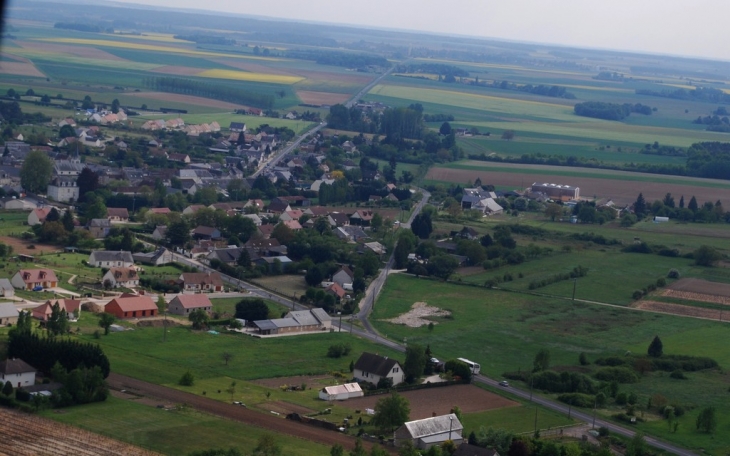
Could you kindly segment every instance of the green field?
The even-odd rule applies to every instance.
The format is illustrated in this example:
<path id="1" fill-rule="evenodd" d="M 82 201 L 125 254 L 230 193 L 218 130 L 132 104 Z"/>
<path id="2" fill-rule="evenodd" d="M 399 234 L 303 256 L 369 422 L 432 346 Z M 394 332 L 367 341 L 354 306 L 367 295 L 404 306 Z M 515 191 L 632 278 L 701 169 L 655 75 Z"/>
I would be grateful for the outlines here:
<path id="1" fill-rule="evenodd" d="M 531 370 L 533 355 L 543 348 L 550 350 L 552 366 L 577 366 L 579 353 L 586 353 L 590 360 L 604 356 L 622 356 L 628 352 L 644 354 L 652 337 L 659 334 L 664 344 L 664 353 L 712 357 L 724 368 L 730 365 L 730 356 L 723 343 L 729 327 L 721 323 L 648 313 L 615 307 L 611 307 L 449 284 L 391 274 L 375 306 L 372 320 L 379 331 L 394 340 L 404 340 L 430 346 L 435 356 L 441 359 L 465 357 L 480 363 L 485 374 L 498 379 L 506 371 Z M 650 394 L 662 394 L 669 400 L 692 410 L 680 419 L 680 435 L 669 434 L 666 421 L 641 423 L 642 429 L 660 434 L 664 438 L 695 448 L 702 447 L 714 454 L 720 454 L 730 448 L 730 434 L 723 431 L 730 423 L 730 398 L 727 394 L 726 374 L 720 372 L 688 373 L 689 381 L 668 380 L 666 373 L 652 373 L 639 384 L 620 387 L 639 392 L 639 403 L 645 403 Z M 438 323 L 431 332 L 426 327 L 410 328 L 381 321 L 405 313 L 414 302 L 421 301 L 451 311 L 453 317 L 434 319 Z M 712 437 L 694 432 L 694 418 L 700 406 L 714 405 L 722 417 L 720 431 Z M 615 408 L 602 413 L 617 413 Z"/>
<path id="2" fill-rule="evenodd" d="M 192 409 L 175 410 L 169 411 L 127 400 L 110 397 L 103 403 L 97 403 L 67 408 L 61 414 L 51 410 L 42 413 L 46 417 L 161 453 L 171 455 L 179 455 L 201 450 L 236 447 L 245 451 L 255 447 L 260 436 L 268 432 L 260 428 L 198 412 Z M 276 439 L 284 454 L 303 456 L 319 456 L 329 451 L 327 447 L 310 441 L 295 438 L 287 435 L 277 434 Z"/>

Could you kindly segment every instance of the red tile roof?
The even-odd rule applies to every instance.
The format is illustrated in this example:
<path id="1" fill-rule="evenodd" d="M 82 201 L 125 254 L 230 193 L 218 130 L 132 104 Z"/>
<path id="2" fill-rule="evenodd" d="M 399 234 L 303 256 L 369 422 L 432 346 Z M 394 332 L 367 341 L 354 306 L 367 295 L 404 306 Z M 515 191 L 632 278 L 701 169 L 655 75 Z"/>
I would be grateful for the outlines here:
<path id="1" fill-rule="evenodd" d="M 183 308 L 188 309 L 192 309 L 204 307 L 212 307 L 212 303 L 206 294 L 180 294 L 172 300 L 170 304 L 173 302 L 178 302 Z"/>
<path id="2" fill-rule="evenodd" d="M 21 279 L 26 283 L 33 283 L 46 281 L 51 282 L 58 281 L 54 271 L 49 269 L 21 269 L 19 272 Z"/>
<path id="3" fill-rule="evenodd" d="M 158 310 L 157 305 L 147 296 L 135 296 L 133 297 L 118 297 L 109 302 L 109 304 L 116 303 L 123 312 L 139 311 L 146 310 Z"/>

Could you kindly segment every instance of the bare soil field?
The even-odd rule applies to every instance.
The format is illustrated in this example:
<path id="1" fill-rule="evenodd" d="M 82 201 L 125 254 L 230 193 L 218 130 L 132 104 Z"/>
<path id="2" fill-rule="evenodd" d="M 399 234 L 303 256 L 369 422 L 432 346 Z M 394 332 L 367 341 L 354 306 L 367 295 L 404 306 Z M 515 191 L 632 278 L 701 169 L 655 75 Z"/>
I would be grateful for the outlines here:
<path id="1" fill-rule="evenodd" d="M 310 414 L 317 411 L 302 406 L 284 401 L 273 401 L 258 405 L 256 408 L 261 410 L 266 413 L 270 413 L 272 411 L 276 412 L 282 415 L 287 415 L 291 413 L 296 413 L 301 415 L 305 415 Z"/>
<path id="2" fill-rule="evenodd" d="M 662 293 L 662 296 L 692 301 L 696 301 L 727 305 L 730 305 L 730 298 L 722 296 L 691 292 L 668 289 Z"/>
<path id="3" fill-rule="evenodd" d="M 299 385 L 306 384 L 309 389 L 316 388 L 320 385 L 328 386 L 334 384 L 334 378 L 331 376 L 321 375 L 319 376 L 303 376 L 283 377 L 254 380 L 253 383 L 274 389 L 278 388 L 284 385 Z"/>
<path id="4" fill-rule="evenodd" d="M 467 276 L 479 274 L 484 272 L 486 270 L 481 266 L 469 266 L 465 267 L 457 268 L 456 273 L 462 276 Z"/>
<path id="5" fill-rule="evenodd" d="M 667 289 L 692 293 L 698 293 L 706 295 L 718 296 L 730 298 L 730 285 L 722 283 L 714 282 L 693 278 L 683 278 L 673 283 L 667 287 Z"/>
<path id="6" fill-rule="evenodd" d="M 264 277 L 253 280 L 251 282 L 268 290 L 272 290 L 276 293 L 289 297 L 293 297 L 296 293 L 297 298 L 298 297 L 304 294 L 308 288 L 303 276 L 297 275 L 283 275 L 277 276 Z M 282 379 L 274 379 L 277 380 L 284 380 Z M 280 385 L 284 383 L 279 383 Z"/>
<path id="7" fill-rule="evenodd" d="M 297 91 L 296 94 L 305 104 L 318 105 L 331 105 L 345 102 L 351 97 L 347 94 L 325 92 L 305 91 Z"/>
<path id="8" fill-rule="evenodd" d="M 508 187 L 525 188 L 535 182 L 545 182 L 580 187 L 580 196 L 587 197 L 611 198 L 618 205 L 633 203 L 640 191 L 647 201 L 661 200 L 668 192 L 677 197 L 683 195 L 687 198 L 695 196 L 699 202 L 712 201 L 730 201 L 730 188 L 718 188 L 698 186 L 688 179 L 678 176 L 660 176 L 664 178 L 676 179 L 676 183 L 652 182 L 650 180 L 659 176 L 639 173 L 623 173 L 622 175 L 630 174 L 638 179 L 648 179 L 644 181 L 638 181 L 612 179 L 609 172 L 605 179 L 588 177 L 560 176 L 560 171 L 556 169 L 556 176 L 548 176 L 544 174 L 530 172 L 530 169 L 554 170 L 555 167 L 539 167 L 539 165 L 518 165 L 512 166 L 502 164 L 498 166 L 523 169 L 522 173 L 502 172 L 495 170 L 485 170 L 477 167 L 473 170 L 444 168 L 438 167 L 431 168 L 427 174 L 426 179 L 464 184 L 472 182 L 478 177 L 485 184 Z M 588 172 L 595 173 L 605 170 L 584 170 Z M 711 181 L 715 184 L 721 184 L 721 181 Z M 571 171 L 578 170 L 574 167 Z"/>
<path id="9" fill-rule="evenodd" d="M 0 73 L 4 74 L 26 76 L 47 77 L 31 63 L 0 61 Z"/>
<path id="10" fill-rule="evenodd" d="M 263 413 L 250 409 L 229 404 L 167 387 L 146 382 L 122 375 L 111 373 L 107 380 L 111 389 L 119 390 L 124 389 L 136 395 L 152 398 L 163 403 L 185 404 L 200 411 L 247 424 L 267 429 L 277 433 L 282 433 L 328 445 L 341 444 L 347 449 L 354 449 L 355 439 L 344 434 L 287 420 L 269 413 Z M 364 446 L 369 449 L 372 445 L 364 441 Z"/>
<path id="11" fill-rule="evenodd" d="M 127 59 L 122 58 L 103 50 L 93 47 L 79 46 L 64 44 L 56 44 L 45 42 L 21 41 L 17 41 L 15 43 L 24 48 L 64 54 L 69 54 L 87 58 L 103 60 L 127 61 Z"/>
<path id="12" fill-rule="evenodd" d="M 429 418 L 435 413 L 439 415 L 448 414 L 454 406 L 458 406 L 463 413 L 470 413 L 520 405 L 515 402 L 472 385 L 456 385 L 432 389 L 431 388 L 399 393 L 408 400 L 411 408 L 410 420 Z M 367 408 L 373 409 L 378 400 L 387 396 L 381 395 L 375 395 L 343 401 L 341 405 L 357 410 L 363 410 Z"/>
<path id="13" fill-rule="evenodd" d="M 36 255 L 40 253 L 45 253 L 61 251 L 61 250 L 58 246 L 38 244 L 34 244 L 33 242 L 27 241 L 11 236 L 0 236 L 0 241 L 8 245 L 12 246 L 14 253 L 18 253 L 30 255 Z M 28 247 L 32 245 L 36 246 L 33 249 Z"/>
<path id="14" fill-rule="evenodd" d="M 32 65 L 32 61 L 24 57 L 18 56 L 4 51 L 0 51 L 0 55 L 6 58 L 19 62 L 26 63 L 31 63 Z"/>
<path id="15" fill-rule="evenodd" d="M 22 413 L 4 408 L 0 408 L 0 455 L 35 456 L 53 455 L 58 456 L 88 456 L 101 455 L 138 456 L 154 456 L 158 454 L 96 434 L 34 415 Z"/>
<path id="16" fill-rule="evenodd" d="M 195 75 L 203 71 L 203 69 L 191 67 L 171 65 L 165 65 L 153 69 L 152 72 L 168 74 L 179 75 Z"/>
<path id="17" fill-rule="evenodd" d="M 410 327 L 417 328 L 423 326 L 429 325 L 429 323 L 438 324 L 438 321 L 433 321 L 426 318 L 432 317 L 445 317 L 451 315 L 451 312 L 433 306 L 429 306 L 424 302 L 415 302 L 412 306 L 410 311 L 392 319 L 384 320 L 390 323 L 404 325 Z"/>
<path id="18" fill-rule="evenodd" d="M 718 310 L 668 303 L 653 301 L 640 301 L 630 306 L 635 308 L 650 311 L 681 316 L 715 320 L 720 320 L 723 312 Z M 730 316 L 725 312 L 725 320 Z"/>
<path id="19" fill-rule="evenodd" d="M 128 95 L 155 100 L 193 104 L 200 106 L 228 109 L 240 109 L 242 105 L 194 96 L 168 93 L 158 92 L 131 92 L 126 95 Z"/>

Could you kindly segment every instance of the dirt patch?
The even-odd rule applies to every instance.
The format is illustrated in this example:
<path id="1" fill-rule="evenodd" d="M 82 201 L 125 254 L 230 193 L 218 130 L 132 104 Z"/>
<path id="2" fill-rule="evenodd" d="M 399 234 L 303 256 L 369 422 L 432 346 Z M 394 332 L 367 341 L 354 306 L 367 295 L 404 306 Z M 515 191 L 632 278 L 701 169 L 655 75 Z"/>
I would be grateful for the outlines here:
<path id="1" fill-rule="evenodd" d="M 481 266 L 468 266 L 470 267 L 466 267 L 458 268 L 455 272 L 461 276 L 467 276 L 479 274 L 483 273 L 485 271 L 483 267 Z"/>
<path id="2" fill-rule="evenodd" d="M 666 289 L 662 294 L 662 296 L 676 298 L 684 300 L 705 302 L 710 303 L 726 305 L 730 305 L 730 298 L 722 296 L 700 293 L 681 291 L 670 289 Z"/>
<path id="3" fill-rule="evenodd" d="M 156 453 L 49 419 L 0 407 L 0 454 L 49 455 L 68 456 L 81 454 L 88 455 L 153 456 L 159 454 Z"/>
<path id="4" fill-rule="evenodd" d="M 297 413 L 301 415 L 305 415 L 310 414 L 316 411 L 299 405 L 290 403 L 285 401 L 275 401 L 273 402 L 268 402 L 255 406 L 265 412 L 270 413 L 273 411 L 282 415 L 286 415 L 290 413 Z"/>
<path id="5" fill-rule="evenodd" d="M 149 327 L 162 328 L 165 324 L 169 327 L 182 326 L 188 326 L 192 324 L 191 322 L 185 320 L 181 320 L 169 318 L 165 319 L 164 315 L 159 317 L 154 317 L 141 320 L 136 323 L 136 326 L 141 327 Z"/>
<path id="6" fill-rule="evenodd" d="M 31 63 L 12 62 L 4 61 L 0 61 L 0 73 L 5 74 L 25 76 L 47 77 Z"/>
<path id="7" fill-rule="evenodd" d="M 269 388 L 276 389 L 286 385 L 294 385 L 301 386 L 302 384 L 306 384 L 308 389 L 318 388 L 320 386 L 318 385 L 327 386 L 335 384 L 335 379 L 331 376 L 323 376 L 303 376 L 283 377 L 254 380 L 253 383 Z"/>
<path id="8" fill-rule="evenodd" d="M 34 243 L 31 241 L 26 241 L 15 237 L 7 236 L 0 236 L 0 241 L 13 247 L 13 252 L 30 255 L 37 255 L 41 253 L 60 252 L 61 250 L 58 246 L 39 244 Z M 31 244 L 35 248 L 30 248 Z"/>
<path id="9" fill-rule="evenodd" d="M 208 107 L 227 109 L 239 109 L 244 105 L 230 103 L 223 101 L 194 96 L 157 92 L 133 92 L 126 95 L 161 101 L 176 102 Z"/>
<path id="10" fill-rule="evenodd" d="M 19 56 L 6 52 L 0 51 L 0 55 L 6 58 L 13 60 L 17 62 L 27 63 L 31 63 L 32 65 L 32 61 L 24 57 Z"/>
<path id="11" fill-rule="evenodd" d="M 153 72 L 169 74 L 178 75 L 195 75 L 205 70 L 198 68 L 182 66 L 166 65 L 150 70 Z"/>
<path id="12" fill-rule="evenodd" d="M 318 105 L 331 105 L 346 102 L 351 96 L 347 94 L 325 92 L 305 91 L 297 91 L 296 94 L 305 104 Z"/>
<path id="13" fill-rule="evenodd" d="M 667 287 L 669 290 L 673 290 L 708 295 L 724 297 L 730 297 L 730 285 L 722 283 L 707 281 L 702 279 L 690 278 L 684 278 L 673 283 Z"/>
<path id="14" fill-rule="evenodd" d="M 434 413 L 438 415 L 448 414 L 454 406 L 458 406 L 464 414 L 520 405 L 517 403 L 473 385 L 456 385 L 445 387 L 424 389 L 399 393 L 409 401 L 411 409 L 410 420 L 422 419 L 431 417 Z M 342 401 L 340 405 L 356 410 L 373 409 L 378 400 L 387 396 L 381 395 L 375 395 Z"/>
<path id="15" fill-rule="evenodd" d="M 503 172 L 495 169 L 491 170 L 479 169 L 479 165 L 490 166 L 485 162 L 474 162 L 476 168 L 472 170 L 437 167 L 431 168 L 427 174 L 426 179 L 464 184 L 479 178 L 484 183 L 500 187 L 519 188 L 528 186 L 535 182 L 544 182 L 576 186 L 580 187 L 580 194 L 587 197 L 611 198 L 617 205 L 630 204 L 636 200 L 636 196 L 641 192 L 647 201 L 660 200 L 669 192 L 675 195 L 694 195 L 698 201 L 730 200 L 730 187 L 726 188 L 705 187 L 694 184 L 693 180 L 672 175 L 674 183 L 669 183 L 646 181 L 614 180 L 608 172 L 605 178 L 598 178 L 567 176 L 561 176 L 561 170 L 554 167 L 534 165 L 516 165 L 525 172 Z M 555 171 L 555 176 L 548 176 L 544 174 L 530 172 L 531 169 Z M 639 173 L 631 173 L 634 177 L 652 179 L 656 176 Z M 602 174 L 597 170 L 587 170 L 587 172 Z M 498 165 L 501 167 L 514 169 L 514 166 Z M 613 172 L 617 175 L 624 176 L 628 173 Z M 582 170 L 574 167 L 571 171 Z"/>
<path id="16" fill-rule="evenodd" d="M 122 58 L 103 50 L 97 48 L 84 46 L 79 46 L 64 44 L 55 44 L 46 42 L 16 41 L 16 44 L 24 48 L 64 54 L 69 54 L 92 59 L 122 61 L 129 61 L 126 59 Z"/>
<path id="17" fill-rule="evenodd" d="M 653 301 L 640 301 L 640 302 L 633 304 L 632 307 L 644 310 L 681 316 L 707 319 L 720 320 L 723 318 L 727 320 L 730 316 L 728 313 L 719 310 L 668 303 Z"/>
<path id="18" fill-rule="evenodd" d="M 437 324 L 439 322 L 425 319 L 429 317 L 446 317 L 451 315 L 451 312 L 432 306 L 428 306 L 426 302 L 415 302 L 412 306 L 410 311 L 395 318 L 384 320 L 390 323 L 398 324 L 416 328 L 428 325 L 431 323 Z"/>

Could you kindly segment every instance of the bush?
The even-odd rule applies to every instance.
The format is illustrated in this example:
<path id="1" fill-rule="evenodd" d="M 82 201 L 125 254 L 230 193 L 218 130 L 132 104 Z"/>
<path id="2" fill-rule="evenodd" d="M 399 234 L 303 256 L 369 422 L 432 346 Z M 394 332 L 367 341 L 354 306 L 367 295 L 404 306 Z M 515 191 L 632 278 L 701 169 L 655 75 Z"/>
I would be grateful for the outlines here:
<path id="1" fill-rule="evenodd" d="M 609 436 L 610 432 L 608 428 L 603 426 L 600 426 L 598 430 L 600 438 L 601 437 L 605 437 Z"/>
<path id="2" fill-rule="evenodd" d="M 718 364 L 714 359 L 703 357 L 695 357 L 687 355 L 666 355 L 660 358 L 652 358 L 651 360 L 653 369 L 668 372 L 679 370 L 686 372 L 691 372 L 709 369 L 719 368 Z"/>
<path id="3" fill-rule="evenodd" d="M 615 401 L 617 405 L 626 405 L 628 402 L 628 397 L 627 393 L 623 392 L 621 392 L 616 395 Z"/>
<path id="4" fill-rule="evenodd" d="M 331 345 L 328 349 L 327 353 L 327 357 L 332 358 L 339 358 L 343 356 L 347 356 L 351 350 L 351 345 L 343 343 L 339 343 L 337 344 Z"/>
<path id="5" fill-rule="evenodd" d="M 619 383 L 635 383 L 639 381 L 638 375 L 632 369 L 625 367 L 604 367 L 597 370 L 593 377 L 603 381 L 610 382 L 615 381 Z"/>
<path id="6" fill-rule="evenodd" d="M 193 386 L 194 384 L 194 378 L 193 374 L 189 371 L 186 371 L 186 373 L 182 375 L 178 383 L 182 386 Z"/>
<path id="7" fill-rule="evenodd" d="M 558 396 L 558 400 L 564 403 L 569 404 L 573 406 L 587 408 L 593 407 L 595 401 L 595 397 L 591 395 L 578 393 L 566 393 Z"/>
<path id="8" fill-rule="evenodd" d="M 661 288 L 665 286 L 666 286 L 666 279 L 662 278 L 658 278 L 656 282 L 656 287 Z"/>
<path id="9" fill-rule="evenodd" d="M 547 370 L 533 374 L 530 380 L 534 388 L 553 393 L 579 393 L 594 394 L 596 391 L 595 383 L 591 378 L 584 374 L 573 372 L 566 372 L 558 373 L 554 371 Z"/>
<path id="10" fill-rule="evenodd" d="M 641 290 L 635 290 L 632 294 L 632 299 L 634 300 L 638 300 L 642 298 L 644 296 L 644 292 Z"/>
<path id="11" fill-rule="evenodd" d="M 671 371 L 670 378 L 682 380 L 686 380 L 687 378 L 681 370 L 676 370 L 672 372 Z"/>
<path id="12" fill-rule="evenodd" d="M 603 366 L 621 366 L 629 364 L 629 359 L 623 358 L 616 356 L 610 356 L 612 357 L 600 358 L 595 360 L 595 364 Z"/>
<path id="13" fill-rule="evenodd" d="M 668 273 L 667 277 L 671 279 L 678 279 L 680 276 L 680 274 L 678 270 L 676 269 L 670 269 Z"/>

